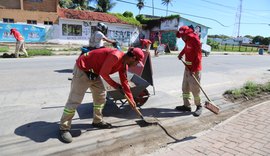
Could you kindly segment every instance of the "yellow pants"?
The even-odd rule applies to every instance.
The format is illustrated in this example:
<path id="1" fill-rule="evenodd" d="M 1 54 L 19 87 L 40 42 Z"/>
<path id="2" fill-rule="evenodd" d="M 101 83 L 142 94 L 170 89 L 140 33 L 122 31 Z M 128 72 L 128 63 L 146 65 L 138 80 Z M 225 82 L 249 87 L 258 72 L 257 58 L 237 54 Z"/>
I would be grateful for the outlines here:
<path id="1" fill-rule="evenodd" d="M 60 125 L 60 130 L 69 130 L 71 127 L 71 123 L 72 119 L 74 116 L 77 108 L 82 101 L 84 97 L 85 93 L 88 88 L 91 90 L 93 99 L 93 123 L 98 123 L 102 121 L 103 116 L 102 111 L 104 107 L 106 99 L 106 93 L 101 78 L 99 77 L 95 80 L 89 80 L 89 79 L 86 74 L 75 65 L 74 68 L 73 72 L 73 76 L 71 84 L 71 88 L 67 102 L 65 106 L 63 114 L 61 118 Z"/>
<path id="2" fill-rule="evenodd" d="M 195 80 L 192 76 L 190 71 L 186 69 L 185 69 L 183 78 L 182 87 L 182 92 L 184 105 L 190 107 L 191 103 L 191 92 L 193 95 L 194 99 L 194 103 L 196 106 L 201 105 L 200 92 L 200 88 L 198 84 L 197 84 Z M 201 73 L 199 72 L 197 72 L 194 74 L 198 81 L 200 82 L 201 77 Z"/>

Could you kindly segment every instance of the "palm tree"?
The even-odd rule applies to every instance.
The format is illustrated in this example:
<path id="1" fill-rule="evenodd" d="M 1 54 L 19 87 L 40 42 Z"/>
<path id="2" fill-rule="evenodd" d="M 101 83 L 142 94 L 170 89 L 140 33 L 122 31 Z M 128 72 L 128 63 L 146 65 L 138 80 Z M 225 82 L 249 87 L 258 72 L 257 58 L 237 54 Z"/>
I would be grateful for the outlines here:
<path id="1" fill-rule="evenodd" d="M 117 3 L 115 3 L 110 0 L 97 0 L 96 9 L 95 11 L 100 12 L 107 12 L 113 8 L 116 4 Z"/>
<path id="2" fill-rule="evenodd" d="M 91 7 L 88 6 L 89 3 L 97 0 L 60 0 L 59 3 L 60 7 L 65 8 L 71 9 L 82 10 L 91 10 Z"/>
<path id="3" fill-rule="evenodd" d="M 141 10 L 144 6 L 144 0 L 138 0 L 137 6 L 139 10 L 139 15 Z"/>
<path id="4" fill-rule="evenodd" d="M 162 0 L 162 4 L 165 5 L 166 5 L 167 9 L 166 10 L 166 17 L 168 13 L 168 5 L 171 4 L 172 6 L 172 1 L 174 0 Z"/>

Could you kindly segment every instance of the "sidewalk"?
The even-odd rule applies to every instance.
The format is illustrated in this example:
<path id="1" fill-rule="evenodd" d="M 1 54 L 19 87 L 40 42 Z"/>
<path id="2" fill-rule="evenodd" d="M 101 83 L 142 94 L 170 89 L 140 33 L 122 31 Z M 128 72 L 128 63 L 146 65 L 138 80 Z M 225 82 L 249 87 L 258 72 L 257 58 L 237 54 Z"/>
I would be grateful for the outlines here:
<path id="1" fill-rule="evenodd" d="M 260 155 L 265 156 L 270 155 L 270 106 L 270 101 L 267 101 L 249 108 L 234 116 L 222 123 L 209 130 L 202 132 L 184 139 L 181 142 L 169 145 L 155 152 L 144 156 L 195 156 L 203 155 L 214 156 L 225 156 L 235 155 L 239 156 L 241 155 L 245 156 L 250 155 Z"/>

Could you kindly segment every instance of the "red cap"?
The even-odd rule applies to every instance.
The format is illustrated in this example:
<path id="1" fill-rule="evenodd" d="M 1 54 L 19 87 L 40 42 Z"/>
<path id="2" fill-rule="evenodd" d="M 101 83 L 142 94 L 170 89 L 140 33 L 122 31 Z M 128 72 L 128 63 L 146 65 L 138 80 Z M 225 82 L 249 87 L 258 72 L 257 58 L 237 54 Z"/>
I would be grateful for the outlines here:
<path id="1" fill-rule="evenodd" d="M 193 32 L 193 30 L 187 26 L 183 26 L 179 28 L 179 30 L 176 35 L 179 39 L 180 38 L 184 35 L 186 35 Z"/>
<path id="2" fill-rule="evenodd" d="M 128 52 L 129 50 L 136 58 L 139 62 L 139 64 L 143 67 L 144 66 L 142 62 L 143 58 L 144 58 L 144 54 L 142 50 L 139 48 L 131 48 L 133 47 L 129 48 Z"/>

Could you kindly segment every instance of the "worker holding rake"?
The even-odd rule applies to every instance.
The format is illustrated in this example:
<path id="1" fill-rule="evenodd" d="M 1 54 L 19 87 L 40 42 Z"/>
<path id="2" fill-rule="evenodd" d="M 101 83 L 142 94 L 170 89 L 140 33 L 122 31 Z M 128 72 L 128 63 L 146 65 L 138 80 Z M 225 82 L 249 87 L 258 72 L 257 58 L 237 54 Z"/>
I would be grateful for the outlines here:
<path id="1" fill-rule="evenodd" d="M 195 117 L 200 116 L 202 112 L 202 108 L 200 96 L 200 86 L 197 84 L 196 79 L 197 79 L 199 83 L 201 78 L 202 62 L 202 57 L 201 44 L 197 34 L 195 34 L 193 30 L 187 26 L 183 26 L 179 28 L 179 30 L 176 35 L 179 38 L 183 38 L 181 39 L 185 42 L 185 46 L 178 56 L 178 59 L 183 61 L 186 67 L 184 72 L 182 86 L 182 92 L 184 105 L 176 107 L 176 110 L 187 112 L 191 112 L 191 94 L 192 92 L 194 98 L 194 102 L 196 106 L 196 110 L 193 114 Z M 185 55 L 185 61 L 182 60 L 183 55 Z"/>

